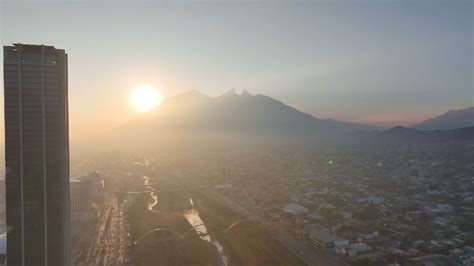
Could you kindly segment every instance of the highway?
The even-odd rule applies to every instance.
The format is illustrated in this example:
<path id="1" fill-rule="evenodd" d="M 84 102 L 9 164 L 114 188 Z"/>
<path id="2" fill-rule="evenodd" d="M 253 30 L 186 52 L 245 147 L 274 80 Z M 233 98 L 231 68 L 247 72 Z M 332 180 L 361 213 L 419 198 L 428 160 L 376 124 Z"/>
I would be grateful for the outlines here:
<path id="1" fill-rule="evenodd" d="M 129 203 L 129 201 L 125 200 L 120 204 L 115 196 L 106 193 L 105 201 L 102 208 L 99 213 L 99 220 L 96 228 L 96 232 L 89 245 L 85 259 L 82 265 L 129 265 L 129 249 L 131 241 L 130 241 L 128 233 L 128 226 L 125 220 L 124 211 Z"/>

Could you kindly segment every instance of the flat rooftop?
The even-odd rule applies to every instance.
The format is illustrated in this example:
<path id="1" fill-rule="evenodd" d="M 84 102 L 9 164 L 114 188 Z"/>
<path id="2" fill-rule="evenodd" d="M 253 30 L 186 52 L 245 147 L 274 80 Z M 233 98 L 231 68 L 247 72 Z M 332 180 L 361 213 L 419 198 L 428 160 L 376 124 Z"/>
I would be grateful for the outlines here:
<path id="1" fill-rule="evenodd" d="M 315 237 L 323 241 L 327 242 L 346 241 L 348 240 L 333 234 L 332 234 L 322 230 L 311 230 L 310 233 L 310 235 Z"/>

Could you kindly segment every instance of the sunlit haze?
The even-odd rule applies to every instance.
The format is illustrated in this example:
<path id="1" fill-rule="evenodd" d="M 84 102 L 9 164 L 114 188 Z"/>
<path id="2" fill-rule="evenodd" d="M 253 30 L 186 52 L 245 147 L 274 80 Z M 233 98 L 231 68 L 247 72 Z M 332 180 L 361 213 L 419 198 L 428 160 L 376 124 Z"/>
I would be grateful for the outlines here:
<path id="1" fill-rule="evenodd" d="M 0 129 L 0 265 L 65 266 L 238 266 L 277 265 L 294 266 L 413 266 L 417 265 L 474 266 L 474 0 L 156 0 L 0 0 L 0 34 L 2 42 Z"/>
<path id="2" fill-rule="evenodd" d="M 149 111 L 153 109 L 159 105 L 161 101 L 161 96 L 158 90 L 154 87 L 150 85 L 140 85 L 132 89 L 131 96 L 131 101 L 133 105 L 138 111 L 143 112 Z"/>
<path id="3" fill-rule="evenodd" d="M 131 88 L 144 81 L 150 84 L 159 84 L 163 99 L 194 89 L 214 97 L 222 94 L 232 88 L 271 96 L 301 111 L 323 118 L 391 126 L 401 124 L 407 126 L 451 109 L 470 107 L 473 98 L 472 23 L 472 1 L 304 1 L 290 4 L 283 1 L 227 2 L 107 1 L 10 1 L 2 1 L 1 10 L 2 43 L 6 45 L 15 42 L 52 44 L 69 50 L 71 139 L 81 138 L 96 134 L 122 124 L 136 114 L 136 108 L 130 104 L 129 93 Z"/>

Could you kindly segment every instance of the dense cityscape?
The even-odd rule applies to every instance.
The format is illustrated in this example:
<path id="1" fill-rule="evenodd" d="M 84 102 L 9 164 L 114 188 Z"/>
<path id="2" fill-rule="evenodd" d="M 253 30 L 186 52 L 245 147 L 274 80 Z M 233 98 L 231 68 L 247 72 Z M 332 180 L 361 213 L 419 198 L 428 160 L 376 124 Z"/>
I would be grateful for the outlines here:
<path id="1" fill-rule="evenodd" d="M 470 265 L 473 251 L 474 163 L 471 159 L 474 154 L 474 145 L 447 144 L 440 147 L 425 147 L 417 145 L 403 145 L 386 149 L 379 147 L 322 147 L 318 148 L 276 147 L 238 147 L 224 151 L 190 153 L 173 156 L 156 154 L 152 156 L 114 152 L 95 155 L 75 169 L 81 179 L 94 179 L 98 187 L 105 180 L 104 200 L 99 201 L 97 209 L 85 212 L 106 212 L 96 221 L 87 220 L 83 226 L 96 233 L 86 242 L 73 238 L 73 244 L 77 241 L 82 243 L 77 259 L 87 265 L 90 251 L 95 254 L 94 259 L 114 260 L 107 265 L 124 264 L 130 260 L 137 262 L 137 254 L 147 254 L 147 245 L 170 242 L 171 248 L 161 251 L 153 250 L 163 265 L 186 263 L 166 254 L 174 251 L 185 261 L 187 256 L 200 249 L 207 250 L 190 237 L 179 241 L 164 233 L 150 234 L 140 246 L 133 245 L 133 240 L 145 233 L 143 228 L 137 228 L 135 215 L 157 217 L 145 226 L 149 230 L 165 226 L 181 234 L 193 227 L 189 224 L 176 226 L 179 216 L 183 221 L 188 206 L 181 206 L 189 194 L 197 204 L 203 223 L 220 225 L 220 230 L 207 229 L 210 235 L 221 243 L 229 264 L 262 264 L 266 257 L 237 248 L 233 238 L 238 237 L 240 242 L 251 241 L 244 238 L 245 232 L 252 232 L 250 238 L 257 238 L 256 230 L 272 237 L 263 236 L 261 241 L 276 242 L 287 249 L 288 255 L 301 264 L 322 265 L 392 265 L 431 261 L 448 265 Z M 153 199 L 143 182 L 143 176 L 149 176 L 158 197 L 158 205 L 151 209 L 154 213 L 130 213 L 130 206 L 147 208 Z M 233 229 L 238 233 L 225 238 L 218 232 L 243 217 L 250 220 Z M 202 263 L 218 263 L 217 258 L 202 251 Z M 288 264 L 287 258 L 277 258 L 274 264 Z M 215 219 L 217 210 L 221 219 Z M 79 233 L 78 238 L 86 236 Z"/>
<path id="2" fill-rule="evenodd" d="M 67 102 L 62 96 L 67 95 L 67 53 L 51 46 L 14 44 L 5 48 L 6 97 L 5 196 L 0 198 L 5 204 L 1 258 L 11 264 L 31 265 L 39 261 L 44 265 L 172 265 L 431 265 L 472 265 L 474 261 L 474 126 L 474 107 L 451 111 L 410 128 L 399 126 L 382 131 L 338 121 L 318 119 L 262 94 L 253 95 L 244 90 L 239 95 L 234 88 L 220 97 L 210 97 L 198 91 L 192 91 L 170 98 L 144 118 L 131 121 L 95 140 L 102 148 L 80 147 L 69 157 Z M 455 120 L 458 126 L 431 130 L 422 127 L 442 125 Z M 113 152 L 112 146 L 124 147 Z M 139 87 L 137 92 L 149 91 Z"/>
<path id="3" fill-rule="evenodd" d="M 474 4 L 473 0 L 307 1 L 204 1 L 0 0 L 0 35 L 3 47 L 0 70 L 2 88 L 0 114 L 0 266 L 423 266 L 474 266 Z"/>

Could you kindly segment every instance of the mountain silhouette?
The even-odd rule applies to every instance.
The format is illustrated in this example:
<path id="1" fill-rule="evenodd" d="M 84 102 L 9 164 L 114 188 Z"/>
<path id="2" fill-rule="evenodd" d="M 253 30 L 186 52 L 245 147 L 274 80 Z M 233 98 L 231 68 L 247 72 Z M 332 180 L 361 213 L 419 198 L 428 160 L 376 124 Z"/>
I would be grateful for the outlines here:
<path id="1" fill-rule="evenodd" d="M 159 107 L 122 126 L 118 131 L 148 132 L 178 134 L 184 133 L 195 134 L 223 134 L 269 136 L 308 136 L 326 134 L 331 134 L 372 129 L 370 126 L 347 123 L 329 119 L 319 119 L 309 114 L 300 111 L 273 98 L 261 94 L 251 95 L 246 89 L 239 95 L 234 88 L 223 95 L 216 97 L 210 97 L 195 90 L 166 99 Z"/>
<path id="2" fill-rule="evenodd" d="M 469 108 L 462 109 L 456 110 L 451 110 L 441 115 L 425 120 L 418 124 L 414 126 L 414 128 L 424 130 L 447 129 L 452 129 L 470 127 L 474 126 L 474 106 Z"/>
<path id="3" fill-rule="evenodd" d="M 359 132 L 353 136 L 367 143 L 395 143 L 404 144 L 408 143 L 427 144 L 439 143 L 458 142 L 470 142 L 474 141 L 474 127 L 468 127 L 452 129 L 422 130 L 400 126 L 397 126 L 390 129 L 381 131 L 376 130 L 368 132 Z"/>

